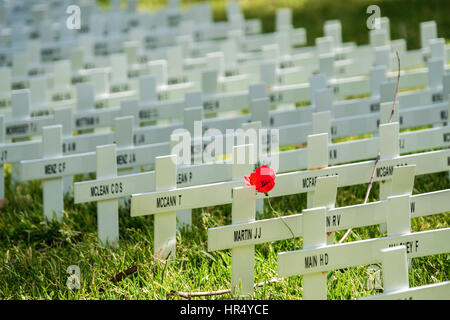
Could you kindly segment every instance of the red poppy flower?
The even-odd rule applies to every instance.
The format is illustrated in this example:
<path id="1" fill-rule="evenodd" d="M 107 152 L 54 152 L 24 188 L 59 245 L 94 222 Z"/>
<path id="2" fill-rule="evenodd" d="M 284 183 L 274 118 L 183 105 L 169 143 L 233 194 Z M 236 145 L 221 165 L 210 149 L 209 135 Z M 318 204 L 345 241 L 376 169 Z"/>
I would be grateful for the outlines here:
<path id="1" fill-rule="evenodd" d="M 256 187 L 256 191 L 262 193 L 266 193 L 273 189 L 275 185 L 275 174 L 274 170 L 270 167 L 265 165 L 258 167 L 255 171 L 251 173 L 249 177 L 244 176 L 244 180 L 245 180 L 248 186 L 253 185 Z"/>

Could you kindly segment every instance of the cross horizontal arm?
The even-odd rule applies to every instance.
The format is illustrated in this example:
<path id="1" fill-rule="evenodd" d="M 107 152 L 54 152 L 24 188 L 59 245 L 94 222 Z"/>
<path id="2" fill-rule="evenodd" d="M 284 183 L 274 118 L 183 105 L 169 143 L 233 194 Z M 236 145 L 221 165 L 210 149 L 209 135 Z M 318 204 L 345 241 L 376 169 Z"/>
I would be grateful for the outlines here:
<path id="1" fill-rule="evenodd" d="M 279 263 L 278 268 L 278 272 L 281 277 L 329 271 L 361 265 L 366 265 L 381 262 L 381 249 L 406 244 L 408 258 L 420 257 L 445 253 L 450 250 L 450 228 L 433 230 L 388 237 L 357 241 L 340 244 L 330 245 L 322 248 L 301 250 L 279 253 L 278 258 Z"/>

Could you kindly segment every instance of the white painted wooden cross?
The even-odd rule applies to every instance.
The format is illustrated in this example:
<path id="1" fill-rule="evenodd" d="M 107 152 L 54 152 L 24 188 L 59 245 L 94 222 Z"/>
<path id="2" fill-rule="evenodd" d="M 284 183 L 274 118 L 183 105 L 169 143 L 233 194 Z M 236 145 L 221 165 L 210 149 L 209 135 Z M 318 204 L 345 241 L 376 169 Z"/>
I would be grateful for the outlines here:
<path id="1" fill-rule="evenodd" d="M 10 139 L 14 138 L 14 139 L 18 140 L 30 137 L 41 133 L 42 127 L 52 124 L 53 120 L 51 116 L 30 117 L 30 104 L 29 89 L 15 90 L 12 95 L 12 109 L 11 111 L 12 119 L 6 121 L 5 138 Z"/>
<path id="2" fill-rule="evenodd" d="M 55 177 L 51 176 L 58 173 L 63 173 L 66 169 L 65 162 L 56 163 L 55 159 L 62 156 L 62 125 L 43 127 L 42 150 L 42 154 L 44 161 L 48 163 L 43 168 L 43 175 L 49 178 L 42 181 L 43 197 L 44 219 L 50 221 L 55 219 L 61 222 L 64 208 L 63 185 L 63 181 L 61 176 Z M 20 174 L 25 176 L 27 175 L 27 171 L 23 166 Z"/>
<path id="3" fill-rule="evenodd" d="M 236 190 L 242 193 L 247 192 L 246 199 L 241 208 L 233 205 L 233 221 L 231 225 L 215 227 L 208 230 L 208 251 L 212 251 L 228 249 L 247 248 L 245 256 L 239 259 L 245 262 L 241 264 L 232 264 L 232 275 L 235 275 L 232 289 L 239 283 L 248 290 L 243 294 L 251 294 L 253 290 L 253 279 L 254 255 L 250 249 L 259 244 L 304 236 L 304 246 L 326 245 L 326 238 L 324 233 L 317 237 L 317 230 L 313 229 L 308 221 L 309 217 L 303 214 L 298 214 L 255 221 L 250 211 L 246 211 L 249 215 L 248 221 L 242 221 L 234 222 L 234 214 L 242 212 L 244 208 L 249 208 L 255 200 L 255 192 L 246 191 L 250 187 L 238 187 L 233 189 L 233 204 Z M 330 176 L 317 178 L 314 202 L 314 206 L 324 205 L 327 211 L 325 223 L 327 232 L 360 227 L 376 224 L 386 219 L 386 212 L 387 200 L 367 204 L 355 205 L 347 207 L 333 208 L 336 195 L 338 176 Z M 411 218 L 427 215 L 437 214 L 448 210 L 450 203 L 447 197 L 450 193 L 449 189 L 440 191 L 412 196 L 410 208 Z M 393 187 L 393 194 L 411 194 L 414 178 L 414 166 L 408 166 L 394 168 Z M 318 288 L 321 295 L 326 291 L 326 275 L 319 273 L 313 277 L 305 276 L 304 281 L 304 292 L 310 296 L 314 295 L 314 288 Z M 313 209 L 306 209 L 306 213 Z M 305 233 L 305 229 L 310 231 Z M 314 241 L 314 237 L 319 240 Z"/>
<path id="4" fill-rule="evenodd" d="M 317 180 L 317 185 L 312 198 L 309 192 L 308 194 L 308 208 L 317 207 L 334 207 L 335 198 L 336 198 L 338 176 L 334 177 L 324 178 L 322 177 Z M 308 209 L 303 211 L 303 248 L 316 248 L 327 244 L 327 236 L 316 231 L 318 230 L 325 229 L 326 218 L 322 221 L 312 220 L 317 217 L 308 214 Z M 303 295 L 304 299 L 309 299 L 312 292 L 326 291 L 326 285 L 327 273 L 318 273 L 311 275 L 305 275 L 303 278 Z M 319 228 L 315 229 L 317 225 Z"/>
<path id="5" fill-rule="evenodd" d="M 97 202 L 99 244 L 104 245 L 108 240 L 112 246 L 118 247 L 119 233 L 118 217 L 119 213 L 118 208 L 118 201 L 134 193 L 153 191 L 155 188 L 155 172 L 136 173 L 117 176 L 117 160 L 116 144 L 97 147 L 96 156 L 96 160 L 97 176 L 96 180 L 78 182 L 74 184 L 74 203 L 78 203 Z"/>
<path id="6" fill-rule="evenodd" d="M 12 143 L 5 143 L 5 125 L 4 116 L 0 114 L 0 183 L 0 199 L 4 199 L 4 164 L 9 163 L 15 163 L 21 161 L 19 160 L 37 158 L 41 156 L 41 141 L 24 141 Z M 12 172 L 14 171 L 17 177 L 18 173 L 20 170 L 16 165 L 11 168 Z"/>
<path id="7" fill-rule="evenodd" d="M 305 122 L 308 117 L 312 117 L 312 112 L 319 108 L 317 105 L 316 108 L 310 107 L 299 108 L 295 110 L 283 111 L 276 112 L 271 114 L 269 119 L 273 126 L 278 127 L 280 131 L 280 145 L 285 145 L 296 144 L 306 142 L 306 137 L 311 131 L 311 122 Z M 357 112 L 359 104 L 349 105 L 343 108 L 332 107 L 332 114 L 340 113 L 341 117 L 332 121 L 331 129 L 327 130 L 334 138 L 343 137 L 373 132 L 377 132 L 380 121 L 379 115 L 375 113 L 363 114 L 352 116 L 342 116 L 347 113 Z M 412 107 L 408 109 L 400 110 L 400 120 L 402 128 L 412 127 L 420 125 L 425 125 L 442 122 L 446 118 L 446 114 L 448 107 L 448 103 L 444 102 L 424 107 Z M 250 116 L 242 116 L 235 118 L 228 118 L 208 119 L 203 121 L 206 128 L 230 128 L 230 125 L 236 127 L 247 121 L 257 117 L 266 121 L 269 116 L 261 107 L 261 111 Z M 182 123 L 176 123 L 167 127 L 140 128 L 138 131 L 148 131 L 149 139 L 143 139 L 144 143 L 155 142 L 162 141 L 154 138 L 157 131 L 161 131 L 161 137 L 165 137 L 163 132 L 169 129 L 174 130 L 181 127 Z M 324 89 L 324 93 L 330 92 L 328 89 Z M 316 124 L 323 122 L 317 120 Z M 369 103 L 365 103 L 369 109 Z M 388 110 L 382 110 L 387 112 L 389 114 Z M 376 110 L 380 110 L 377 106 Z"/>
<path id="8" fill-rule="evenodd" d="M 439 282 L 434 284 L 420 286 L 410 288 L 409 284 L 408 273 L 407 252 L 408 248 L 404 245 L 400 245 L 394 247 L 381 249 L 381 258 L 383 278 L 383 286 L 384 292 L 381 294 L 360 298 L 362 300 L 373 300 L 377 299 L 386 300 L 396 300 L 400 299 L 405 300 L 446 300 L 450 299 L 450 281 Z"/>
<path id="9" fill-rule="evenodd" d="M 92 151 L 95 146 L 110 143 L 112 142 L 112 134 L 91 134 L 72 136 L 72 111 L 70 107 L 65 107 L 54 110 L 54 123 L 62 125 L 62 151 L 64 155 L 67 155 Z M 25 160 L 37 159 L 42 157 L 42 140 L 23 141 L 12 143 L 5 143 L 4 139 L 0 146 L 1 161 L 2 165 L 6 163 L 13 163 L 12 170 L 17 180 L 19 178 L 20 166 L 18 162 Z M 63 176 L 64 184 L 64 193 L 69 192 L 69 188 L 72 184 L 72 176 Z M 0 115 L 0 131 L 5 137 L 5 124 L 4 117 Z M 2 182 L 0 186 L 0 191 L 4 193 L 4 185 Z"/>
<path id="10" fill-rule="evenodd" d="M 114 247 L 119 247 L 119 225 L 118 200 L 111 200 L 97 201 L 97 218 L 98 240 L 100 245 L 110 245 Z M 97 180 L 116 177 L 117 173 L 116 146 L 114 145 L 97 146 L 96 156 Z M 105 192 L 117 193 L 123 186 L 119 183 L 116 184 L 102 185 L 98 191 L 100 193 L 107 193 Z"/>
<path id="11" fill-rule="evenodd" d="M 58 126 L 46 127 L 47 132 L 43 134 L 42 145 L 43 154 L 43 159 L 25 160 L 20 162 L 20 180 L 22 181 L 43 179 L 44 207 L 44 213 L 47 219 L 52 219 L 52 212 L 56 212 L 58 220 L 61 218 L 63 198 L 63 190 L 56 187 L 57 183 L 62 182 L 63 177 L 78 174 L 84 174 L 96 171 L 96 156 L 95 152 L 88 152 L 63 155 L 62 149 L 63 145 L 62 140 L 62 125 L 56 125 Z M 154 157 L 168 152 L 168 144 L 135 146 L 126 143 L 124 137 L 128 135 L 128 141 L 131 140 L 132 133 L 131 129 L 132 117 L 116 118 L 117 135 L 117 139 L 123 145 L 118 151 L 115 160 L 119 169 L 127 169 L 131 167 L 136 166 L 153 163 Z"/>
<path id="12" fill-rule="evenodd" d="M 182 196 L 162 196 L 155 199 L 156 202 L 149 204 L 146 193 L 133 194 L 131 201 L 131 216 L 138 216 L 151 214 L 155 216 L 154 245 L 154 252 L 155 256 L 164 259 L 176 257 L 176 207 L 182 205 L 187 199 Z M 177 162 L 175 155 L 163 157 L 158 157 L 155 162 L 155 186 L 156 192 L 163 193 L 171 192 L 176 189 L 177 170 L 176 166 Z M 253 152 L 251 144 L 250 145 L 237 146 L 233 148 L 233 160 L 232 175 L 234 179 L 239 179 L 243 181 L 243 176 L 250 173 L 254 164 L 254 159 L 252 159 Z M 152 207 L 158 208 L 162 208 L 169 209 L 159 215 Z M 197 197 L 202 197 L 201 193 L 192 196 Z"/>
<path id="13" fill-rule="evenodd" d="M 233 295 L 247 296 L 253 292 L 254 266 L 254 245 L 248 245 L 231 249 L 231 286 Z M 232 224 L 247 223 L 252 223 L 255 219 L 256 190 L 255 186 L 247 186 L 243 187 L 237 187 L 232 189 L 232 195 L 233 199 L 232 204 Z M 247 230 L 238 231 L 238 237 L 245 239 L 253 237 L 252 230 L 246 229 Z M 254 237 L 258 237 L 256 229 Z"/>

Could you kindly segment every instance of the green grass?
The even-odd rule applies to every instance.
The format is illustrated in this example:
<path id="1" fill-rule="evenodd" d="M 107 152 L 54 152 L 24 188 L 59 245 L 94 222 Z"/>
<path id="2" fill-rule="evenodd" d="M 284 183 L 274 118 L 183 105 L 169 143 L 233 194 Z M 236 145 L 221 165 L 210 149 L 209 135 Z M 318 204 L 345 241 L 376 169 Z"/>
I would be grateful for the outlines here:
<path id="1" fill-rule="evenodd" d="M 179 232 L 177 236 L 177 256 L 175 260 L 165 263 L 153 258 L 153 219 L 149 217 L 130 218 L 128 208 L 120 207 L 120 249 L 103 248 L 97 245 L 96 218 L 96 204 L 75 205 L 69 197 L 65 199 L 66 212 L 62 223 L 43 224 L 41 184 L 37 181 L 7 188 L 6 195 L 10 201 L 0 214 L 0 299 L 166 299 L 170 291 L 206 291 L 230 288 L 231 270 L 231 260 L 230 251 L 207 252 L 207 228 L 231 224 L 231 205 L 213 207 L 194 210 L 192 230 Z M 328 299 L 353 299 L 375 293 L 381 290 L 366 290 L 366 283 L 368 276 L 367 265 L 330 272 L 328 276 Z M 302 248 L 301 238 L 257 245 L 255 251 L 255 283 L 277 277 L 277 253 Z M 411 287 L 449 280 L 450 264 L 450 254 L 413 259 L 409 278 Z M 255 290 L 252 299 L 298 299 L 302 297 L 302 276 L 283 279 L 280 283 L 266 285 Z M 447 173 L 416 177 L 414 193 L 421 193 L 450 187 L 450 183 Z M 287 215 L 299 212 L 306 207 L 306 195 L 302 194 L 271 199 L 274 209 Z M 438 228 L 449 227 L 450 217 L 447 213 L 412 220 L 412 232 Z M 362 203 L 367 185 L 342 188 L 338 189 L 337 206 Z M 69 275 L 65 272 L 70 265 L 78 265 L 81 271 L 81 289 L 72 291 L 65 286 Z M 378 226 L 354 229 L 348 241 L 380 237 L 384 235 L 379 233 Z M 138 271 L 116 283 L 109 280 L 118 274 L 136 264 Z M 378 196 L 378 184 L 375 182 L 370 200 L 376 200 Z M 276 217 L 266 206 L 266 210 L 260 218 Z M 227 294 L 222 296 L 207 297 L 213 299 L 229 299 L 234 297 Z M 340 239 L 345 231 L 335 233 L 336 239 Z M 5 182 L 9 185 L 10 176 L 7 172 Z M 173 295 L 170 299 L 180 298 Z"/>
<path id="2" fill-rule="evenodd" d="M 438 36 L 446 39 L 450 39 L 450 21 L 447 16 L 450 9 L 450 1 L 442 0 L 240 0 L 239 3 L 246 19 L 255 18 L 261 19 L 264 32 L 275 31 L 275 14 L 277 8 L 286 7 L 293 8 L 293 27 L 306 27 L 308 45 L 315 45 L 314 39 L 323 36 L 323 25 L 326 20 L 337 19 L 342 21 L 343 42 L 353 41 L 358 44 L 366 44 L 370 41 L 366 23 L 367 19 L 370 15 L 365 12 L 370 4 L 380 6 L 381 15 L 389 17 L 391 30 L 391 39 L 404 38 L 407 42 L 408 50 L 420 48 L 420 22 L 435 20 L 437 24 Z M 221 21 L 226 20 L 226 6 L 227 0 L 210 0 L 214 21 Z M 168 0 L 139 0 L 139 9 L 153 11 L 166 5 Z M 181 0 L 181 6 L 186 7 L 204 0 Z M 98 0 L 104 7 L 108 6 L 109 0 Z M 123 5 L 125 6 L 125 0 L 122 0 Z"/>
<path id="3" fill-rule="evenodd" d="M 165 263 L 153 258 L 153 217 L 130 217 L 128 208 L 120 207 L 120 249 L 101 248 L 97 243 L 96 204 L 75 205 L 70 197 L 65 198 L 65 213 L 63 223 L 43 223 L 41 185 L 39 181 L 6 188 L 6 196 L 9 202 L 0 212 L 0 299 L 166 299 L 170 291 L 206 291 L 230 288 L 231 270 L 231 260 L 230 251 L 207 252 L 207 228 L 231 224 L 231 205 L 197 209 L 193 211 L 193 229 L 179 232 L 177 238 L 177 256 L 175 260 Z M 367 18 L 365 10 L 369 4 L 379 4 L 383 15 L 391 19 L 392 38 L 406 37 L 409 48 L 416 48 L 420 45 L 419 22 L 433 19 L 437 19 L 439 36 L 450 38 L 450 23 L 446 16 L 450 2 L 441 0 L 387 1 L 362 1 L 253 0 L 240 2 L 246 18 L 261 17 L 265 32 L 274 30 L 274 16 L 276 8 L 286 6 L 292 7 L 294 12 L 294 26 L 307 28 L 308 44 L 312 44 L 315 37 L 323 36 L 322 27 L 325 20 L 339 18 L 343 23 L 343 41 L 354 41 L 359 44 L 367 43 L 368 35 L 364 25 Z M 367 290 L 368 265 L 333 271 L 328 274 L 328 299 L 354 299 L 376 293 L 381 290 Z M 412 259 L 412 267 L 409 275 L 410 287 L 450 280 L 450 254 L 443 255 Z M 302 248 L 301 238 L 257 245 L 255 251 L 255 283 L 277 277 L 277 253 Z M 278 283 L 257 288 L 252 299 L 302 299 L 302 276 L 285 278 Z M 450 183 L 447 172 L 416 177 L 414 194 L 450 188 Z M 286 215 L 301 212 L 306 206 L 306 194 L 271 199 L 274 209 Z M 412 232 L 448 227 L 450 222 L 450 212 L 412 220 Z M 337 206 L 341 206 L 362 203 L 368 185 L 361 185 L 338 189 Z M 72 265 L 80 266 L 81 273 L 81 289 L 71 291 L 66 285 L 68 275 L 65 270 Z M 381 237 L 378 226 L 353 229 L 348 241 Z M 214 20 L 225 20 L 225 0 L 213 0 Z M 165 5 L 166 1 L 140 1 L 140 9 L 153 9 Z M 115 282 L 109 280 L 132 266 L 137 266 L 137 272 Z M 375 182 L 369 201 L 377 200 L 379 185 Z M 261 218 L 276 217 L 267 207 Z M 207 299 L 227 299 L 235 298 L 228 294 Z M 10 173 L 6 172 L 6 185 L 10 187 Z M 345 231 L 335 232 L 335 238 L 340 239 Z M 199 1 L 182 1 L 183 7 Z M 108 1 L 99 1 L 106 5 Z M 174 295 L 170 299 L 180 298 Z"/>

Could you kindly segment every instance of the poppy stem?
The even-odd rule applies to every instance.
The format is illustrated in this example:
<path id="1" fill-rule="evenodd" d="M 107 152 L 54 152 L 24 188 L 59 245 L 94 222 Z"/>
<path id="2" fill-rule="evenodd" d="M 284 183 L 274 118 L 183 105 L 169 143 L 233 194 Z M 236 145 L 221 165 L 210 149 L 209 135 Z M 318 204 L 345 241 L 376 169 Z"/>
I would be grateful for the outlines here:
<path id="1" fill-rule="evenodd" d="M 271 204 L 270 199 L 271 198 L 267 198 L 268 203 L 270 208 L 278 217 L 288 229 L 290 232 L 292 236 L 292 238 L 295 238 L 295 236 L 292 230 L 289 226 L 284 220 L 280 213 L 279 213 L 275 210 L 274 209 Z M 266 195 L 268 195 L 267 192 Z"/>

